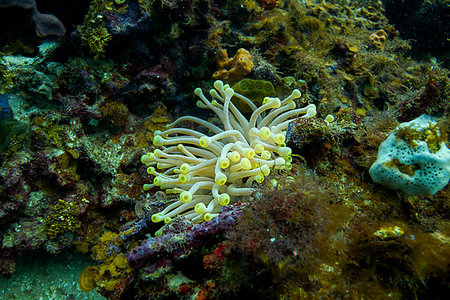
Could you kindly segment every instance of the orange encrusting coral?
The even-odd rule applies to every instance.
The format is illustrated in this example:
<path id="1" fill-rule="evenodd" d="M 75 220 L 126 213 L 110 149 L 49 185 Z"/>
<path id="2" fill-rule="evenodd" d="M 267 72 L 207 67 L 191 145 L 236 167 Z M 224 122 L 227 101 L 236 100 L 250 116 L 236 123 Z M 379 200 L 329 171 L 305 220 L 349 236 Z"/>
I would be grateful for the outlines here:
<path id="1" fill-rule="evenodd" d="M 93 290 L 94 289 L 99 278 L 99 275 L 98 268 L 93 266 L 87 266 L 82 272 L 79 277 L 79 288 L 84 292 L 89 292 Z"/>
<path id="2" fill-rule="evenodd" d="M 252 71 L 254 65 L 252 56 L 245 48 L 240 48 L 231 60 L 228 56 L 227 50 L 223 49 L 219 50 L 219 52 L 216 56 L 216 59 L 219 70 L 215 72 L 212 76 L 215 79 L 219 79 L 223 80 L 227 82 L 233 82 L 233 83 L 238 81 L 247 75 Z"/>

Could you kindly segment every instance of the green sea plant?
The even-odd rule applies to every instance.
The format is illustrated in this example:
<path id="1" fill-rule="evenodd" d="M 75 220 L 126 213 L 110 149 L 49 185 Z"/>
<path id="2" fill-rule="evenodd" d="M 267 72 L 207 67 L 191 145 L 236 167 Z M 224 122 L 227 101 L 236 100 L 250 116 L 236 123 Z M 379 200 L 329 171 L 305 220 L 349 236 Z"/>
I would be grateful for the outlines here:
<path id="1" fill-rule="evenodd" d="M 89 46 L 91 52 L 95 57 L 99 57 L 105 50 L 105 48 L 110 40 L 111 40 L 111 36 L 106 28 L 102 27 L 88 27 L 82 35 L 82 40 L 83 44 Z"/>
<path id="2" fill-rule="evenodd" d="M 104 28 L 105 24 L 103 20 L 103 14 L 107 11 L 113 10 L 113 2 L 105 0 L 93 0 L 90 5 L 88 12 L 85 17 L 83 24 L 78 26 L 77 29 L 81 36 L 82 44 L 89 47 L 91 52 L 95 58 L 99 58 L 105 52 L 105 48 L 108 44 L 111 39 L 111 35 L 105 27 Z"/>

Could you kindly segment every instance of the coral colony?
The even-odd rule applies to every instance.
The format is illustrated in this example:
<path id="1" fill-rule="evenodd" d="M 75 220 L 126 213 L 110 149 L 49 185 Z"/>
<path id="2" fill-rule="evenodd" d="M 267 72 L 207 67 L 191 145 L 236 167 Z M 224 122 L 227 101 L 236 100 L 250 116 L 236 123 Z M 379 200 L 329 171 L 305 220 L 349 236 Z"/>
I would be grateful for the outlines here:
<path id="1" fill-rule="evenodd" d="M 255 191 L 251 186 L 253 182 L 261 183 L 270 173 L 272 169 L 284 169 L 289 167 L 292 160 L 290 148 L 285 145 L 286 129 L 290 122 L 302 113 L 304 118 L 310 118 L 316 116 L 316 109 L 314 103 L 298 110 L 294 101 L 302 95 L 297 89 L 284 99 L 265 97 L 260 108 L 244 96 L 237 93 L 218 79 L 210 93 L 214 100 L 208 100 L 199 87 L 193 92 L 201 99 L 197 103 L 198 107 L 212 110 L 217 116 L 222 124 L 222 129 L 210 122 L 191 116 L 183 116 L 168 126 L 166 131 L 154 133 L 153 145 L 164 148 L 142 156 L 141 161 L 148 166 L 147 172 L 155 176 L 153 183 L 144 185 L 146 191 L 158 186 L 168 193 L 179 194 L 179 200 L 171 204 L 162 211 L 152 216 L 152 222 L 170 222 L 174 216 L 181 215 L 196 223 L 210 220 L 218 214 L 223 206 L 227 205 L 238 196 L 250 195 Z M 174 127 L 184 121 L 191 121 L 200 125 L 214 134 L 209 136 L 197 130 Z M 253 112 L 249 120 L 238 110 L 232 101 L 233 97 L 249 106 Z M 162 171 L 157 172 L 153 166 Z"/>

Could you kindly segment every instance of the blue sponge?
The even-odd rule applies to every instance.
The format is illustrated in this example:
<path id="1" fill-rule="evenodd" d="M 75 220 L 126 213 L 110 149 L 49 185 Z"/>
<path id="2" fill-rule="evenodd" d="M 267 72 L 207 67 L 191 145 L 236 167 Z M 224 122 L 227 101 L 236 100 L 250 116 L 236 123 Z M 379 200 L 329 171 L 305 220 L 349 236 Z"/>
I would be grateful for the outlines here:
<path id="1" fill-rule="evenodd" d="M 391 189 L 400 190 L 410 195 L 415 195 L 434 194 L 445 187 L 448 184 L 450 176 L 450 151 L 447 147 L 445 141 L 435 142 L 440 140 L 440 132 L 436 122 L 431 116 L 423 115 L 412 121 L 400 124 L 395 130 L 380 146 L 376 162 L 371 167 L 369 172 L 373 181 Z"/>

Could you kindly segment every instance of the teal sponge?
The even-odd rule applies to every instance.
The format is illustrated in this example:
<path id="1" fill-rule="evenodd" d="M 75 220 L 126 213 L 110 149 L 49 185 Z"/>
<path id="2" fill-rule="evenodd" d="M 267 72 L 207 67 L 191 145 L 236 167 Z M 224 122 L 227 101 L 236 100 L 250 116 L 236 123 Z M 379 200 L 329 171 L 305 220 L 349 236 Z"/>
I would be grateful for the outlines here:
<path id="1" fill-rule="evenodd" d="M 372 165 L 369 171 L 371 178 L 376 182 L 388 188 L 396 190 L 400 190 L 410 195 L 415 195 L 434 194 L 445 187 L 448 184 L 450 176 L 450 151 L 442 138 L 437 122 L 427 115 L 423 115 L 412 121 L 400 124 L 395 130 L 380 146 L 376 162 Z"/>

